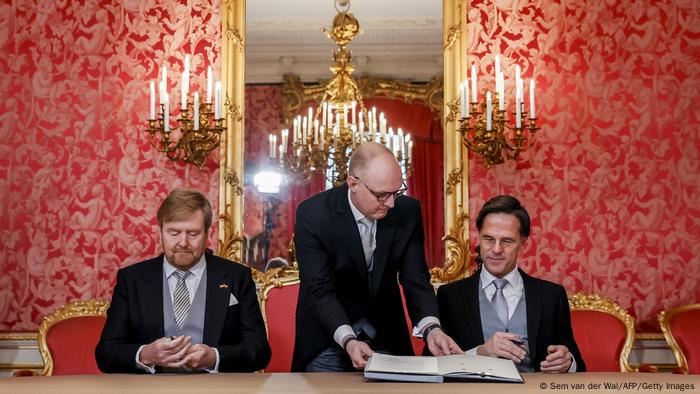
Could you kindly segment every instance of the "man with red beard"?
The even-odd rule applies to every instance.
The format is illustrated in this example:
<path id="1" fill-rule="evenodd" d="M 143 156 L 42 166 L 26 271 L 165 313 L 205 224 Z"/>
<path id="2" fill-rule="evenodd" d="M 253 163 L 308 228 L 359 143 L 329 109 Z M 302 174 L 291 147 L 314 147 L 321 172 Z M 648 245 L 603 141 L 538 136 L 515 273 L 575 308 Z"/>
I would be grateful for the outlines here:
<path id="1" fill-rule="evenodd" d="M 96 361 L 101 371 L 109 373 L 133 373 L 251 372 L 265 368 L 271 355 L 250 269 L 241 265 L 204 252 L 213 215 L 211 205 L 204 195 L 194 190 L 179 189 L 167 196 L 157 213 L 164 255 L 119 270 L 105 326 L 95 351 Z"/>

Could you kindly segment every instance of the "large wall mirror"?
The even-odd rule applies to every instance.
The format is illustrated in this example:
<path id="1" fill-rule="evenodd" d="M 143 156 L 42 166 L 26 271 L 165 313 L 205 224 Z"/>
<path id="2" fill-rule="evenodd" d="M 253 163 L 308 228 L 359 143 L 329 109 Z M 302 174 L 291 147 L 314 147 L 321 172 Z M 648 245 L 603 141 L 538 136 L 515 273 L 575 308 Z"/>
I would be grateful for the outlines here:
<path id="1" fill-rule="evenodd" d="M 278 193 L 265 193 L 255 186 L 255 174 L 275 169 L 277 162 L 269 157 L 269 133 L 277 133 L 306 105 L 315 106 L 314 93 L 318 91 L 318 83 L 330 77 L 331 54 L 336 45 L 326 38 L 322 30 L 329 27 L 337 12 L 332 1 L 275 2 L 271 0 L 223 1 L 222 77 L 227 95 L 227 133 L 221 154 L 221 254 L 252 267 L 257 281 L 269 281 L 285 271 L 271 268 L 294 263 L 289 246 L 293 230 L 295 205 L 304 198 L 329 186 L 321 176 L 302 183 L 297 180 L 284 183 Z M 398 102 L 399 108 L 395 120 L 403 129 L 413 133 L 421 151 L 414 153 L 416 170 L 409 178 L 409 192 L 423 201 L 426 232 L 426 253 L 434 281 L 450 281 L 466 275 L 468 258 L 467 181 L 466 155 L 455 132 L 453 105 L 458 83 L 463 77 L 466 5 L 455 0 L 437 2 L 390 0 L 352 0 L 350 10 L 359 21 L 363 33 L 350 45 L 356 70 L 353 76 L 360 83 L 367 106 L 381 106 L 390 101 Z M 437 127 L 424 126 L 418 130 L 411 130 L 415 118 L 401 118 L 401 113 L 418 113 L 422 108 Z M 391 110 L 387 110 L 388 123 L 392 123 Z"/>

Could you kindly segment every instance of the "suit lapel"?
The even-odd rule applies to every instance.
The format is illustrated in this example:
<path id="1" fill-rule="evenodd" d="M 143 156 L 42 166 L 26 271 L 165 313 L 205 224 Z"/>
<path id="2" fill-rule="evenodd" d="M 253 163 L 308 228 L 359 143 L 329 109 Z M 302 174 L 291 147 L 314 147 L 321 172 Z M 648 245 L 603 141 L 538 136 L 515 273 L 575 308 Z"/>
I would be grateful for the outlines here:
<path id="1" fill-rule="evenodd" d="M 465 321 L 467 321 L 470 326 L 469 332 L 475 333 L 476 338 L 473 339 L 478 343 L 483 343 L 484 338 L 479 305 L 479 285 L 480 271 L 476 271 L 470 278 L 464 282 L 465 284 L 462 288 L 464 304 L 465 305 L 464 312 L 466 315 Z"/>
<path id="2" fill-rule="evenodd" d="M 210 346 L 216 346 L 219 342 L 225 321 L 228 304 L 232 290 L 230 274 L 223 270 L 216 256 L 204 254 L 207 262 L 206 269 L 207 273 L 204 327 L 203 336 L 203 343 Z M 221 284 L 226 284 L 226 287 L 220 287 Z"/>
<path id="3" fill-rule="evenodd" d="M 151 260 L 147 263 L 137 286 L 141 308 L 141 313 L 147 335 L 152 340 L 163 337 L 164 333 L 163 292 L 163 255 Z"/>
<path id="4" fill-rule="evenodd" d="M 376 243 L 376 247 L 374 252 L 373 269 L 372 295 L 376 295 L 381 282 L 382 275 L 385 269 L 388 257 L 391 247 L 396 228 L 394 217 L 390 212 L 387 218 L 377 221 Z M 362 248 L 360 244 L 360 251 Z"/>
<path id="5" fill-rule="evenodd" d="M 367 267 L 358 228 L 348 201 L 348 186 L 344 185 L 341 187 L 334 189 L 333 194 L 335 209 L 334 221 L 338 229 L 338 233 L 344 237 L 342 242 L 352 259 L 365 282 L 368 282 L 368 278 Z"/>
<path id="6" fill-rule="evenodd" d="M 535 282 L 531 280 L 532 278 L 519 269 L 523 282 L 526 303 L 527 325 L 527 329 L 529 348 L 531 356 L 530 357 L 533 362 L 538 359 L 536 353 L 537 347 L 537 340 L 542 312 L 542 295 Z"/>

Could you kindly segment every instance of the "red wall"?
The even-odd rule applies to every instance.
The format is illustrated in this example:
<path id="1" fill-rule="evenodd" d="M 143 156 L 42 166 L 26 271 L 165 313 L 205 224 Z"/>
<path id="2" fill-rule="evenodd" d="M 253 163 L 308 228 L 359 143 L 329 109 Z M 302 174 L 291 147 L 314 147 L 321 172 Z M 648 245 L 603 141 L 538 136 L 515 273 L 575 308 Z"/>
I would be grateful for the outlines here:
<path id="1" fill-rule="evenodd" d="M 149 145 L 144 132 L 148 115 L 148 81 L 157 78 L 159 66 L 167 63 L 172 97 L 179 97 L 179 80 L 184 54 L 192 54 L 192 91 L 202 82 L 207 64 L 218 65 L 220 22 L 219 1 L 209 0 L 201 2 L 101 1 L 92 0 L 68 2 L 18 0 L 0 6 L 0 90 L 4 96 L 0 103 L 0 231 L 0 330 L 35 330 L 42 316 L 73 299 L 110 298 L 116 269 L 159 253 L 160 243 L 155 213 L 164 196 L 175 187 L 189 186 L 205 192 L 218 207 L 218 152 L 212 155 L 203 170 L 170 162 Z M 210 238 L 213 249 L 218 236 L 216 230 Z"/>
<path id="2" fill-rule="evenodd" d="M 501 193 L 515 194 L 535 217 L 531 240 L 520 263 L 527 272 L 564 284 L 568 291 L 583 291 L 607 295 L 632 312 L 642 323 L 640 329 L 651 330 L 660 309 L 700 301 L 700 125 L 700 45 L 700 33 L 696 2 L 683 0 L 590 2 L 582 0 L 563 2 L 543 0 L 534 5 L 529 2 L 495 2 L 480 0 L 470 2 L 468 13 L 468 54 L 479 63 L 482 93 L 492 79 L 492 55 L 500 52 L 505 75 L 512 78 L 516 61 L 524 68 L 526 77 L 536 75 L 540 132 L 536 149 L 526 153 L 521 161 L 487 169 L 475 158 L 470 159 L 470 210 L 473 218 L 487 199 Z"/>

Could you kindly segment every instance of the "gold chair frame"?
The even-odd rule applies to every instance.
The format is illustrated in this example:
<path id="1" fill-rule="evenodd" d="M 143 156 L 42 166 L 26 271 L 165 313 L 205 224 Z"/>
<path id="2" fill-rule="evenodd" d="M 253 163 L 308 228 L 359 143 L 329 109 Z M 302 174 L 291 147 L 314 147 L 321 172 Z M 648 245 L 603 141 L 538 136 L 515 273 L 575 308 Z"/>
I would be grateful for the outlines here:
<path id="1" fill-rule="evenodd" d="M 578 292 L 568 296 L 569 305 L 571 310 L 596 311 L 609 314 L 617 318 L 622 322 L 626 329 L 626 338 L 619 357 L 620 372 L 637 372 L 636 368 L 631 367 L 628 360 L 634 343 L 635 335 L 635 318 L 631 316 L 628 312 L 615 302 L 605 297 L 595 294 L 589 294 Z"/>
<path id="2" fill-rule="evenodd" d="M 686 312 L 700 309 L 700 303 L 690 304 L 677 307 L 668 310 L 662 311 L 656 316 L 665 339 L 669 346 L 677 362 L 678 370 L 685 374 L 689 374 L 689 368 L 687 359 L 671 331 L 670 323 L 674 316 Z"/>
<path id="3" fill-rule="evenodd" d="M 46 338 L 49 330 L 54 325 L 64 320 L 77 317 L 94 316 L 106 316 L 110 302 L 105 300 L 99 300 L 92 299 L 85 301 L 73 301 L 61 307 L 43 318 L 39 330 L 39 351 L 44 362 L 44 366 L 41 375 L 50 376 L 53 374 L 54 366 L 53 359 L 48 347 Z"/>

